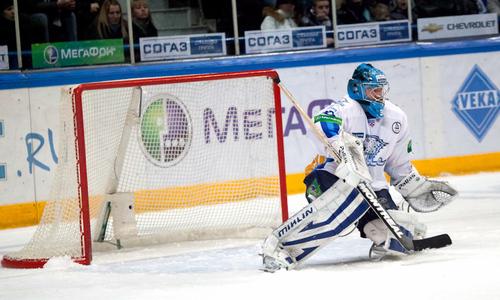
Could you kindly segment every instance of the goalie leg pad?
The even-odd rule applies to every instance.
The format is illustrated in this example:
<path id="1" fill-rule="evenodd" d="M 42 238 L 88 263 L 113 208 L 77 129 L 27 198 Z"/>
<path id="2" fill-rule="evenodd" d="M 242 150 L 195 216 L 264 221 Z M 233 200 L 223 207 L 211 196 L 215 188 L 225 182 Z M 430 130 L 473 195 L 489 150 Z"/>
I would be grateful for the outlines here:
<path id="1" fill-rule="evenodd" d="M 262 253 L 264 269 L 270 272 L 274 272 L 282 268 L 289 270 L 289 269 L 293 269 L 296 263 L 294 262 L 292 258 L 286 250 L 284 250 L 280 244 L 279 239 L 274 235 L 272 234 L 267 237 L 262 246 Z"/>
<path id="2" fill-rule="evenodd" d="M 287 269 L 292 269 L 298 264 L 303 262 L 313 254 L 329 242 L 348 230 L 368 210 L 369 206 L 356 189 L 341 180 L 337 180 L 329 189 L 318 197 L 311 203 L 276 229 L 271 236 L 266 239 L 263 248 L 263 257 L 270 256 L 274 258 L 278 261 L 283 261 L 280 255 L 288 257 L 283 259 L 288 263 Z"/>
<path id="3" fill-rule="evenodd" d="M 357 220 L 368 211 L 369 206 L 357 190 L 353 189 L 348 195 L 334 200 L 331 204 L 318 212 L 315 220 L 307 224 L 302 230 L 298 231 L 284 239 L 282 243 L 283 247 L 290 255 L 296 264 L 302 263 L 312 256 L 316 252 L 342 234 L 350 230 Z"/>
<path id="4" fill-rule="evenodd" d="M 397 255 L 408 254 L 406 250 L 392 234 L 384 223 L 380 219 L 376 219 L 369 222 L 364 226 L 363 231 L 367 238 L 368 238 L 374 243 L 370 252 L 370 257 L 375 258 L 380 258 L 386 255 Z M 392 210 L 387 211 L 399 226 L 404 235 L 412 239 L 420 239 L 425 237 L 427 228 L 425 224 L 419 222 L 415 216 L 402 211 Z"/>

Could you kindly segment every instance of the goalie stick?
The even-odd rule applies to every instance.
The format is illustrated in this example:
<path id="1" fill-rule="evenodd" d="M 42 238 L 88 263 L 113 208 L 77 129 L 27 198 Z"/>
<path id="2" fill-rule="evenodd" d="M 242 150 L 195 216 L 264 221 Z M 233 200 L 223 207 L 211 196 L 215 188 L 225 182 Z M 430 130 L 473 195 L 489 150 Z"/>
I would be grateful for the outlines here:
<path id="1" fill-rule="evenodd" d="M 452 241 L 448 234 L 443 234 L 418 240 L 414 240 L 404 235 L 399 226 L 379 202 L 375 193 L 369 184 L 362 180 L 357 185 L 357 189 L 377 215 L 384 223 L 401 245 L 405 248 L 406 252 L 410 253 L 414 251 L 419 251 L 431 248 L 440 248 L 451 245 Z M 336 149 L 317 128 L 311 119 L 303 109 L 295 98 L 291 93 L 281 82 L 279 78 L 276 78 L 276 83 L 295 107 L 318 139 L 323 143 L 326 148 L 326 150 L 334 160 L 339 164 L 342 160 L 341 155 L 347 158 L 345 149 Z M 349 170 L 359 175 L 360 178 L 366 178 L 366 175 L 359 172 L 354 164 L 354 169 Z"/>

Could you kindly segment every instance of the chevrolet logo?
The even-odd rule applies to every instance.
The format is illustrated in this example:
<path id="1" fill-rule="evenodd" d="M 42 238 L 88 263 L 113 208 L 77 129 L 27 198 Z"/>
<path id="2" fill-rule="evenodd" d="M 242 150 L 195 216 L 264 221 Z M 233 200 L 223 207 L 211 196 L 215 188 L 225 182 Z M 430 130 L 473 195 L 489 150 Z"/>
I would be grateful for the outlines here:
<path id="1" fill-rule="evenodd" d="M 424 31 L 428 31 L 429 33 L 433 33 L 442 30 L 444 26 L 442 25 L 440 25 L 432 23 L 430 24 L 429 24 L 422 29 L 423 33 Z"/>

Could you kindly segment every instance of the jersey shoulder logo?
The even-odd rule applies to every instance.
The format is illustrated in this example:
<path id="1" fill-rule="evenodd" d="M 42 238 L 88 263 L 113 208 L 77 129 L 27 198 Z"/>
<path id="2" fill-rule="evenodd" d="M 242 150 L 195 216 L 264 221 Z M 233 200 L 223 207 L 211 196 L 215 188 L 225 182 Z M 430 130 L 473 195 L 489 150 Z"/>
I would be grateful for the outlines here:
<path id="1" fill-rule="evenodd" d="M 499 90 L 483 71 L 477 65 L 475 65 L 452 100 L 452 110 L 456 115 L 465 125 L 480 143 L 488 131 L 494 123 L 499 110 L 500 104 Z"/>
<path id="2" fill-rule="evenodd" d="M 380 152 L 388 143 L 383 141 L 379 136 L 375 135 L 366 135 L 366 139 L 364 141 L 364 149 L 365 159 L 368 166 L 383 166 L 386 161 L 380 157 L 377 159 L 376 157 Z"/>
<path id="3" fill-rule="evenodd" d="M 399 134 L 401 130 L 401 123 L 397 121 L 393 123 L 392 126 L 392 130 L 395 134 Z"/>

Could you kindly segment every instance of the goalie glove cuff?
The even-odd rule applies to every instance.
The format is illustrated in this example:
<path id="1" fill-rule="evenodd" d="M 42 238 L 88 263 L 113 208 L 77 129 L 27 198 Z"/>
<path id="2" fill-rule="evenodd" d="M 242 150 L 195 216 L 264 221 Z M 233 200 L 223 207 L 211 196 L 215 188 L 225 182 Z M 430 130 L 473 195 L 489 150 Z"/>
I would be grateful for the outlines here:
<path id="1" fill-rule="evenodd" d="M 457 196 L 458 192 L 446 182 L 435 180 L 429 180 L 425 177 L 420 175 L 414 168 L 411 173 L 400 181 L 395 187 L 397 191 L 401 193 L 401 194 L 413 209 L 418 212 L 432 212 L 437 210 L 448 204 Z"/>
<path id="2" fill-rule="evenodd" d="M 395 186 L 396 190 L 405 198 L 409 196 L 415 191 L 422 185 L 425 183 L 426 179 L 425 177 L 421 176 L 415 168 L 412 168 L 412 172 L 400 181 Z"/>

